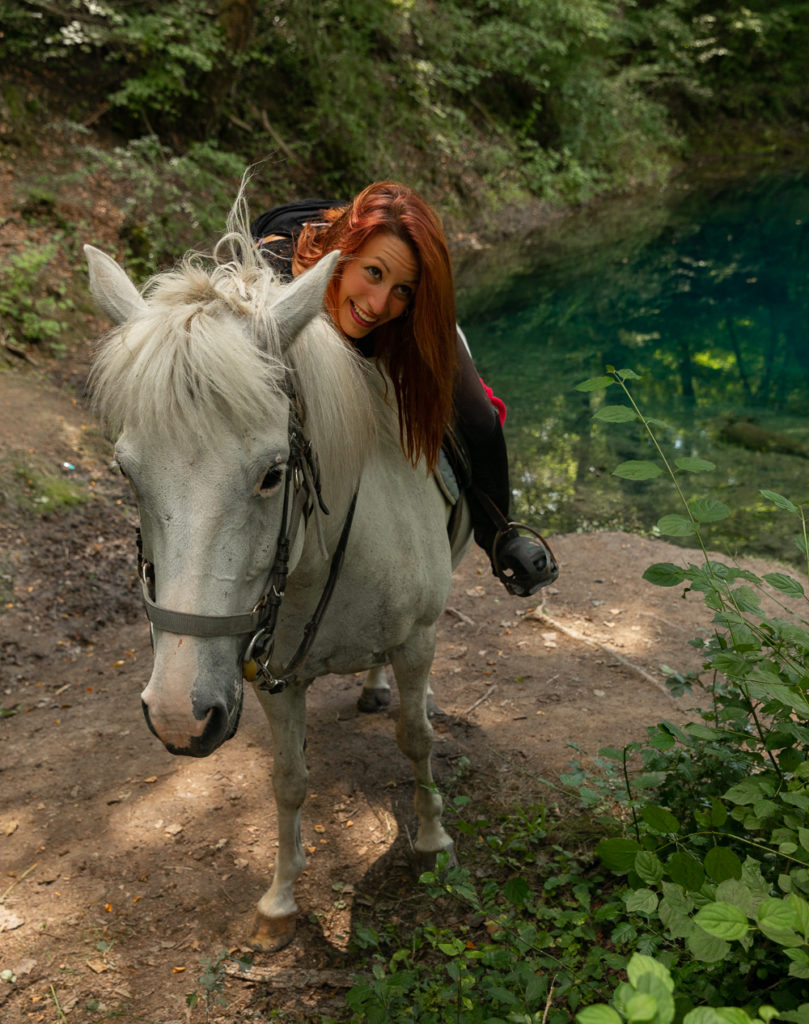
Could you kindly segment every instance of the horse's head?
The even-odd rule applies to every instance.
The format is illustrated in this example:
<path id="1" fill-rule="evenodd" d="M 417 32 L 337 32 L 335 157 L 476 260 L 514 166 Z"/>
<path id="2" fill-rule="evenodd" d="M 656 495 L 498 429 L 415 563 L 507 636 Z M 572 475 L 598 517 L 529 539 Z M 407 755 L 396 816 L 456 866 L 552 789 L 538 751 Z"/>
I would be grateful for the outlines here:
<path id="1" fill-rule="evenodd" d="M 156 277 L 143 297 L 115 261 L 88 245 L 91 288 L 97 301 L 119 326 L 102 345 L 90 375 L 94 404 L 116 437 L 116 460 L 134 490 L 141 521 L 143 580 L 147 607 L 152 608 L 153 672 L 141 698 L 149 727 L 172 752 L 204 757 L 236 732 L 242 701 L 242 658 L 254 617 L 250 615 L 266 589 L 289 499 L 292 394 L 298 394 L 306 404 L 306 434 L 322 435 L 322 446 L 340 426 L 322 408 L 324 395 L 311 395 L 311 418 L 304 379 L 319 360 L 329 387 L 355 387 L 363 375 L 348 348 L 319 314 L 337 253 L 288 285 L 282 285 L 255 259 L 221 261 L 211 271 L 188 259 L 177 270 Z M 293 570 L 304 546 L 301 529 L 290 546 L 289 565 Z"/>

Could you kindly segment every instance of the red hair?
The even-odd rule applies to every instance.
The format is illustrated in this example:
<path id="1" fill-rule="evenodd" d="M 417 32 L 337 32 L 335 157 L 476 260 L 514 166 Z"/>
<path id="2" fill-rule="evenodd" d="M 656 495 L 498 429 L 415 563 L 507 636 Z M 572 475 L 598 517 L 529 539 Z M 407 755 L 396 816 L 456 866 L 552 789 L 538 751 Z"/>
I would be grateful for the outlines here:
<path id="1" fill-rule="evenodd" d="M 399 414 L 400 439 L 404 453 L 414 465 L 423 456 L 430 470 L 436 466 L 444 434 L 453 417 L 453 388 L 457 366 L 456 315 L 452 267 L 444 231 L 436 213 L 415 191 L 395 182 L 377 182 L 364 189 L 346 206 L 324 211 L 323 219 L 329 226 L 307 224 L 298 240 L 295 257 L 303 269 L 312 266 L 325 254 L 339 248 L 342 254 L 325 296 L 325 305 L 337 323 L 337 300 L 344 268 L 376 232 L 390 232 L 407 244 L 418 261 L 419 279 L 415 294 L 405 314 L 373 330 L 374 354 L 381 362 L 393 383 Z"/>

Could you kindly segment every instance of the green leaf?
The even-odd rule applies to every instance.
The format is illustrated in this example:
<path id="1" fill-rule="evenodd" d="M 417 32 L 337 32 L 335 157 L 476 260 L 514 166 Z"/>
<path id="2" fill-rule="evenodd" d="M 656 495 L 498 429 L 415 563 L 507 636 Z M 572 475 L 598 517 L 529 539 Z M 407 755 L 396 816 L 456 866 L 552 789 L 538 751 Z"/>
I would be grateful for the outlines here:
<path id="1" fill-rule="evenodd" d="M 649 915 L 654 913 L 658 905 L 658 896 L 651 890 L 646 888 L 642 888 L 629 892 L 624 898 L 626 907 L 629 912 L 642 913 Z"/>
<path id="2" fill-rule="evenodd" d="M 785 900 L 770 898 L 762 901 L 759 905 L 757 913 L 759 927 L 764 934 L 773 941 L 784 946 L 800 946 L 802 942 L 801 937 L 796 933 L 795 928 L 800 926 L 794 911 Z"/>
<path id="3" fill-rule="evenodd" d="M 749 930 L 747 918 L 741 909 L 732 904 L 721 901 L 717 901 L 702 908 L 695 917 L 696 924 L 710 935 L 728 941 L 741 939 Z"/>
<path id="4" fill-rule="evenodd" d="M 662 982 L 666 990 L 671 994 L 674 990 L 674 982 L 670 972 L 666 966 L 653 958 L 645 955 L 636 953 L 631 958 L 627 967 L 627 975 L 633 986 L 637 987 L 642 976 L 646 974 L 651 974 Z"/>
<path id="5" fill-rule="evenodd" d="M 637 419 L 637 415 L 633 409 L 627 406 L 619 405 L 605 405 L 596 411 L 593 418 L 601 421 L 615 423 L 632 421 Z"/>
<path id="6" fill-rule="evenodd" d="M 716 467 L 713 462 L 695 457 L 682 457 L 674 459 L 674 463 L 678 469 L 690 472 L 706 472 L 714 470 Z"/>
<path id="7" fill-rule="evenodd" d="M 618 837 L 600 841 L 596 848 L 596 853 L 607 868 L 618 874 L 628 873 L 634 866 L 635 855 L 641 850 L 640 844 L 633 840 Z"/>
<path id="8" fill-rule="evenodd" d="M 763 776 L 745 779 L 728 789 L 724 795 L 724 799 L 728 800 L 732 803 L 744 805 L 755 803 L 763 797 L 772 795 L 774 788 L 773 781 Z"/>
<path id="9" fill-rule="evenodd" d="M 759 491 L 761 495 L 783 510 L 798 514 L 799 508 L 788 499 L 775 492 L 763 489 Z"/>
<path id="10" fill-rule="evenodd" d="M 704 881 L 704 871 L 701 863 L 691 856 L 678 850 L 670 856 L 666 865 L 669 875 L 673 881 L 687 890 L 696 891 L 700 889 Z"/>
<path id="11" fill-rule="evenodd" d="M 736 680 L 745 678 L 751 670 L 751 666 L 744 656 L 733 650 L 717 652 L 711 659 L 712 666 L 718 671 L 731 678 Z"/>
<path id="12" fill-rule="evenodd" d="M 605 1004 L 598 1004 L 587 1008 L 577 1013 L 575 1019 L 578 1024 L 622 1024 L 622 1019 L 615 1010 Z"/>
<path id="13" fill-rule="evenodd" d="M 715 1009 L 708 1007 L 699 1007 L 689 1012 L 683 1019 L 683 1024 L 725 1024 L 718 1015 Z"/>
<path id="14" fill-rule="evenodd" d="M 658 917 L 673 938 L 687 938 L 696 927 L 690 916 L 682 911 L 671 905 L 667 899 L 662 899 L 658 908 Z"/>
<path id="15" fill-rule="evenodd" d="M 696 923 L 693 930 L 686 939 L 687 947 L 696 959 L 708 963 L 716 963 L 726 958 L 731 948 L 728 942 L 715 936 L 711 936 L 700 927 Z"/>
<path id="16" fill-rule="evenodd" d="M 646 1022 L 655 1021 L 658 1015 L 658 1008 L 657 1001 L 653 996 L 643 993 L 636 993 L 625 1002 L 624 1010 L 627 1020 L 631 1024 Z"/>
<path id="17" fill-rule="evenodd" d="M 655 788 L 663 784 L 667 778 L 667 773 L 664 771 L 652 771 L 650 772 L 643 772 L 634 777 L 633 781 L 636 789 L 642 789 Z"/>
<path id="18" fill-rule="evenodd" d="M 583 392 L 588 392 L 604 390 L 616 382 L 612 377 L 604 376 L 590 378 L 575 385 L 575 390 Z"/>
<path id="19" fill-rule="evenodd" d="M 643 378 L 633 370 L 629 368 L 625 368 L 617 371 L 612 371 L 622 380 L 640 380 Z"/>
<path id="20" fill-rule="evenodd" d="M 719 883 L 716 888 L 716 899 L 729 903 L 739 908 L 747 918 L 755 918 L 755 900 L 749 887 L 740 880 L 735 878 L 729 878 Z"/>
<path id="21" fill-rule="evenodd" d="M 772 700 L 776 700 L 782 704 L 800 713 L 804 719 L 809 718 L 809 703 L 802 695 L 792 690 L 785 685 L 774 683 L 768 680 L 763 683 L 759 682 L 759 677 L 762 673 L 754 671 L 750 676 L 747 682 L 748 689 L 751 696 L 765 703 Z"/>
<path id="22" fill-rule="evenodd" d="M 729 507 L 722 502 L 712 498 L 704 498 L 702 499 L 696 499 L 689 504 L 689 510 L 694 519 L 701 523 L 707 523 L 719 521 L 728 517 L 731 513 Z"/>
<path id="23" fill-rule="evenodd" d="M 643 850 L 636 855 L 634 862 L 634 869 L 640 878 L 649 885 L 658 885 L 662 880 L 664 871 L 662 863 L 654 852 Z"/>
<path id="24" fill-rule="evenodd" d="M 647 581 L 655 585 L 666 587 L 676 586 L 683 582 L 687 577 L 685 570 L 671 563 L 655 563 L 647 568 L 643 574 L 642 578 Z"/>
<path id="25" fill-rule="evenodd" d="M 715 827 L 721 827 L 727 820 L 727 809 L 719 799 L 711 797 L 711 824 Z"/>
<path id="26" fill-rule="evenodd" d="M 666 536 L 688 536 L 696 533 L 696 528 L 689 518 L 679 514 L 669 514 L 661 518 L 657 524 L 657 528 L 660 533 Z"/>
<path id="27" fill-rule="evenodd" d="M 786 896 L 786 902 L 792 911 L 794 916 L 794 926 L 800 933 L 805 940 L 809 940 L 809 903 L 803 898 L 794 893 Z"/>
<path id="28" fill-rule="evenodd" d="M 531 895 L 531 889 L 527 881 L 521 877 L 516 877 L 508 880 L 503 887 L 503 894 L 506 899 L 516 907 L 524 907 Z"/>
<path id="29" fill-rule="evenodd" d="M 717 846 L 708 851 L 704 859 L 704 866 L 707 873 L 714 882 L 719 883 L 731 879 L 740 879 L 742 872 L 742 863 L 737 854 L 732 849 Z"/>
<path id="30" fill-rule="evenodd" d="M 742 613 L 756 613 L 760 611 L 760 599 L 758 595 L 751 587 L 743 585 L 730 592 L 730 597 L 735 607 Z"/>
<path id="31" fill-rule="evenodd" d="M 629 460 L 620 464 L 612 471 L 612 475 L 625 479 L 639 481 L 656 478 L 663 474 L 663 469 L 657 464 L 648 460 Z"/>
<path id="32" fill-rule="evenodd" d="M 764 575 L 763 578 L 770 586 L 790 597 L 801 597 L 806 595 L 803 587 L 800 582 L 785 574 L 781 573 L 770 573 Z"/>
<path id="33" fill-rule="evenodd" d="M 677 818 L 668 810 L 660 806 L 648 804 L 643 807 L 641 811 L 641 816 L 644 822 L 649 826 L 652 831 L 662 834 L 667 834 L 679 831 L 680 824 Z"/>

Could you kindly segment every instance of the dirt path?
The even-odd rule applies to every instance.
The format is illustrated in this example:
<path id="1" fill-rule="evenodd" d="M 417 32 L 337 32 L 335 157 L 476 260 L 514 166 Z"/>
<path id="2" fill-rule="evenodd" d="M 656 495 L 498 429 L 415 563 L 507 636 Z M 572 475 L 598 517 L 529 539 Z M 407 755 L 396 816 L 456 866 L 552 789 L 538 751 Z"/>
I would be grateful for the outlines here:
<path id="1" fill-rule="evenodd" d="M 108 467 L 110 452 L 81 403 L 31 375 L 0 374 L 0 589 L 0 705 L 13 713 L 0 721 L 0 971 L 12 971 L 17 981 L 0 981 L 0 1018 L 4 1023 L 61 1021 L 136 1020 L 158 1024 L 205 1019 L 204 1010 L 188 1011 L 185 994 L 197 988 L 201 960 L 239 946 L 248 932 L 255 902 L 268 883 L 275 842 L 267 729 L 251 692 L 237 737 L 204 761 L 176 760 L 147 732 L 138 701 L 151 664 L 148 637 L 135 588 L 133 521 L 122 482 Z M 578 745 L 583 755 L 642 736 L 646 726 L 685 712 L 665 691 L 661 666 L 696 667 L 696 652 L 687 644 L 708 621 L 699 600 L 647 585 L 640 575 L 653 561 L 682 560 L 683 551 L 662 543 L 613 533 L 551 537 L 563 573 L 542 604 L 508 597 L 476 550 L 457 572 L 448 608 L 439 622 L 433 684 L 442 713 L 435 721 L 435 766 L 439 783 L 449 784 L 464 757 L 471 767 L 455 787 L 483 787 L 502 802 L 538 803 L 546 793 L 538 779 L 562 772 Z M 394 745 L 394 710 L 376 717 L 357 714 L 358 677 L 327 677 L 314 686 L 310 699 L 308 760 L 312 776 L 303 827 L 311 864 L 298 889 L 303 922 L 294 944 L 276 958 L 258 958 L 257 964 L 278 972 L 271 989 L 228 976 L 225 1009 L 212 1011 L 210 1020 L 264 1020 L 273 1005 L 295 1014 L 337 1011 L 352 968 L 345 951 L 352 920 L 384 900 L 386 880 L 401 879 L 406 860 L 412 794 L 409 767 Z M 63 478 L 90 499 L 58 514 L 33 515 L 13 496 L 21 480 L 36 506 L 47 507 L 36 474 Z"/>

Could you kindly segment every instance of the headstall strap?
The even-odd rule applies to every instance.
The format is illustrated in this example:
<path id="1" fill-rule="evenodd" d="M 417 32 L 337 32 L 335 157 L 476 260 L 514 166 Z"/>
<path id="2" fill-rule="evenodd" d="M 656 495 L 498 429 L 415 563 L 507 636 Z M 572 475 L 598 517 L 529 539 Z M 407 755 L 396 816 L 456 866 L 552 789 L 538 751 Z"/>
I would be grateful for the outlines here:
<path id="1" fill-rule="evenodd" d="M 184 635 L 207 637 L 251 634 L 241 661 L 245 664 L 251 662 L 256 666 L 257 688 L 272 694 L 280 693 L 295 681 L 295 674 L 311 648 L 335 586 L 341 568 L 357 502 L 357 490 L 353 495 L 337 546 L 333 554 L 327 580 L 315 611 L 303 631 L 303 637 L 293 657 L 279 676 L 273 676 L 268 667 L 274 644 L 274 634 L 288 576 L 290 551 L 302 518 L 306 523 L 314 513 L 318 541 L 324 558 L 328 557 L 319 513 L 328 515 L 329 511 L 322 498 L 318 461 L 311 442 L 305 438 L 302 425 L 303 411 L 293 388 L 288 384 L 286 389 L 290 408 L 289 441 L 290 452 L 285 479 L 282 516 L 275 556 L 263 593 L 251 612 L 226 616 L 204 615 L 177 612 L 156 605 L 154 565 L 144 557 L 141 530 L 137 528 L 138 570 L 147 616 L 153 627 Z"/>

